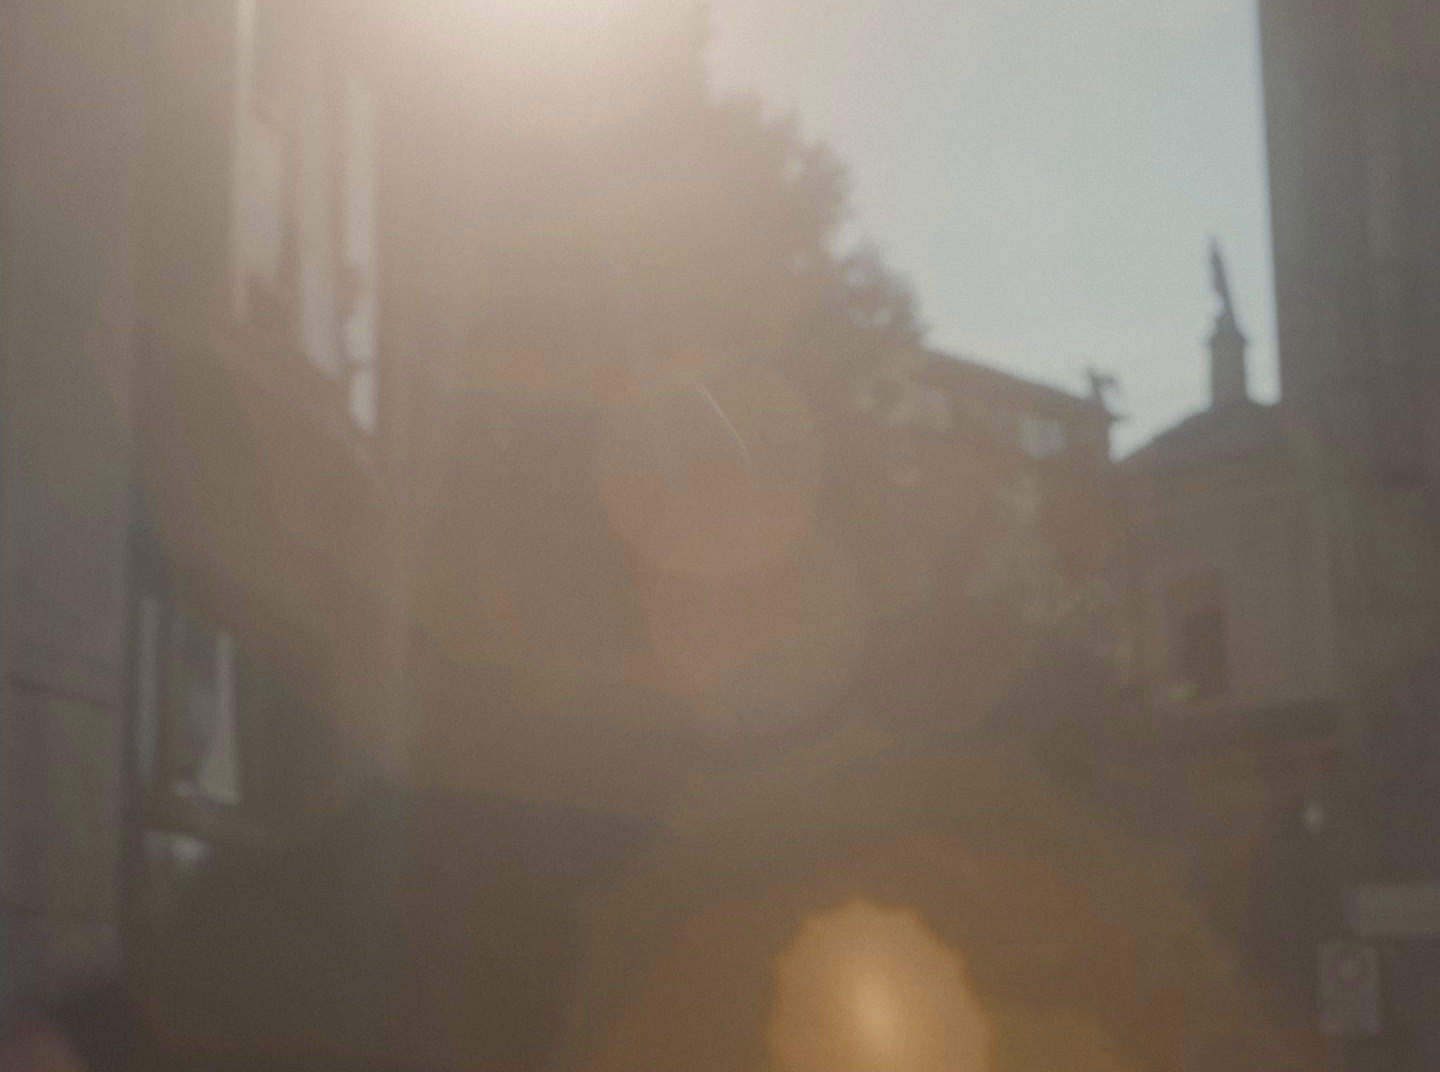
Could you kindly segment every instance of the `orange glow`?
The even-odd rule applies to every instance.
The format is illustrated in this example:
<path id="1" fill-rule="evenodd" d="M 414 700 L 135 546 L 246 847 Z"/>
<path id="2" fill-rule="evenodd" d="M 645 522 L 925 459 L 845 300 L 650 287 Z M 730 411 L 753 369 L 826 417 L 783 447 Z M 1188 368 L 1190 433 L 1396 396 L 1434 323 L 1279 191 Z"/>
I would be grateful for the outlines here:
<path id="1" fill-rule="evenodd" d="M 873 1052 L 893 1059 L 900 1049 L 903 1038 L 903 1011 L 897 1007 L 893 984 L 882 975 L 864 977 L 857 981 L 855 991 L 855 1014 L 858 1033 Z"/>
<path id="2" fill-rule="evenodd" d="M 503 54 L 516 48 L 553 50 L 556 46 L 568 48 L 580 44 L 638 7 L 636 0 L 433 0 L 427 7 L 436 27 L 451 33 L 461 33 L 496 44 L 496 54 Z"/>
<path id="3" fill-rule="evenodd" d="M 777 1003 L 769 1034 L 770 1047 L 779 1072 L 985 1072 L 991 1068 L 991 1027 L 975 996 L 962 960 L 912 914 L 857 900 L 843 909 L 812 918 L 777 964 Z"/>
<path id="4" fill-rule="evenodd" d="M 780 558 L 740 573 L 715 575 L 662 572 L 655 575 L 649 593 L 650 634 L 654 650 L 673 690 L 695 699 L 712 730 L 769 732 L 803 721 L 837 699 L 849 685 L 865 644 L 865 619 L 858 577 L 850 559 L 836 546 L 816 537 L 801 541 Z"/>
<path id="5" fill-rule="evenodd" d="M 622 398 L 607 416 L 596 459 L 596 480 L 613 528 L 643 553 L 650 565 L 691 574 L 728 575 L 777 559 L 810 523 L 819 489 L 821 449 L 805 401 L 778 376 L 747 370 L 721 376 L 679 375 L 660 389 L 652 389 Z"/>

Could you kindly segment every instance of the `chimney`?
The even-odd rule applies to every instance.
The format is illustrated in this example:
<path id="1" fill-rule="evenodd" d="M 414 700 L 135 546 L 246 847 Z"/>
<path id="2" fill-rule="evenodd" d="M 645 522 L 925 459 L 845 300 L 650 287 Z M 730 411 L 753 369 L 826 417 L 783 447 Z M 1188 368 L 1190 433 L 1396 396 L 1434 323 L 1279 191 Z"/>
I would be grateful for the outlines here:
<path id="1" fill-rule="evenodd" d="M 1221 315 L 1210 338 L 1212 408 L 1220 408 L 1246 402 L 1249 398 L 1246 356 L 1248 341 L 1233 317 Z"/>

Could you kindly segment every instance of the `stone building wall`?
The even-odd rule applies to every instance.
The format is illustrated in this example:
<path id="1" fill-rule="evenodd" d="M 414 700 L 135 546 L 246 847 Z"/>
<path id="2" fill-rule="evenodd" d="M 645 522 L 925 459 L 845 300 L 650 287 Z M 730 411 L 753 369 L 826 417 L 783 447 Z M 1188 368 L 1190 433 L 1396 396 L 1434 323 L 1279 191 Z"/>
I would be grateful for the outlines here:
<path id="1" fill-rule="evenodd" d="M 128 385 L 132 346 L 133 224 L 131 179 L 135 130 L 134 4 L 76 0 L 6 0 L 0 7 L 0 662 L 0 992 L 44 988 L 113 958 L 117 947 L 122 805 L 126 579 L 131 443 Z"/>

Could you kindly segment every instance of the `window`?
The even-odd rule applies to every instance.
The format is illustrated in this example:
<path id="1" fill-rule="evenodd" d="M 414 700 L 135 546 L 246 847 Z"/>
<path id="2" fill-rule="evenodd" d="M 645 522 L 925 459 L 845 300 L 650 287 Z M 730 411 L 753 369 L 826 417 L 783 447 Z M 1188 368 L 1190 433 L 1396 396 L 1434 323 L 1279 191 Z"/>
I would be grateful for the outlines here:
<path id="1" fill-rule="evenodd" d="M 157 595 L 142 596 L 137 613 L 136 682 L 136 769 L 148 794 L 235 809 L 243 802 L 244 786 L 239 725 L 239 670 L 235 640 L 228 632 L 203 623 L 175 607 L 167 607 Z"/>
<path id="2" fill-rule="evenodd" d="M 1022 452 L 1028 457 L 1034 460 L 1042 460 L 1063 454 L 1066 449 L 1066 433 L 1064 425 L 1056 419 L 1027 413 L 1020 416 L 1019 423 L 1019 441 Z"/>
<path id="3" fill-rule="evenodd" d="M 135 607 L 132 743 L 141 824 L 136 832 L 138 903 L 151 923 L 164 920 L 196 870 L 225 846 L 261 843 L 311 811 L 315 802 L 331 790 L 339 754 L 335 739 L 233 631 L 203 619 L 176 599 L 165 571 L 147 560 L 142 566 L 144 590 Z"/>
<path id="4" fill-rule="evenodd" d="M 293 208 L 297 149 L 295 119 L 291 105 L 296 93 L 285 77 L 297 67 L 282 46 L 294 36 L 284 32 L 284 21 L 266 0 L 238 0 L 236 67 L 233 126 L 232 301 L 236 316 L 284 333 L 293 326 L 296 257 Z"/>
<path id="5" fill-rule="evenodd" d="M 174 606 L 154 591 L 139 598 L 135 614 L 134 768 L 144 809 L 138 837 L 138 903 L 152 925 L 166 919 L 191 876 L 214 853 L 214 838 L 226 836 L 227 817 L 238 816 L 247 794 L 240 727 L 241 711 L 236 643 L 230 633 L 202 622 Z"/>
<path id="6" fill-rule="evenodd" d="M 1184 699 L 1214 699 L 1224 694 L 1227 687 L 1227 623 L 1219 579 L 1213 573 L 1191 577 L 1175 587 L 1171 595 L 1171 609 L 1173 624 L 1174 668 L 1178 690 Z"/>
<path id="7" fill-rule="evenodd" d="M 176 793 L 228 806 L 239 805 L 241 797 L 238 743 L 236 729 L 236 681 L 235 644 L 231 635 L 177 614 L 173 620 L 177 633 L 177 702 L 174 708 L 169 752 L 171 785 Z"/>
<path id="8" fill-rule="evenodd" d="M 237 70 L 235 87 L 232 270 L 232 301 L 236 317 L 300 350 L 311 365 L 336 382 L 344 406 L 359 427 L 373 429 L 377 412 L 377 292 L 378 288 L 377 143 L 373 103 L 365 82 L 306 30 L 289 5 L 277 0 L 237 0 Z"/>

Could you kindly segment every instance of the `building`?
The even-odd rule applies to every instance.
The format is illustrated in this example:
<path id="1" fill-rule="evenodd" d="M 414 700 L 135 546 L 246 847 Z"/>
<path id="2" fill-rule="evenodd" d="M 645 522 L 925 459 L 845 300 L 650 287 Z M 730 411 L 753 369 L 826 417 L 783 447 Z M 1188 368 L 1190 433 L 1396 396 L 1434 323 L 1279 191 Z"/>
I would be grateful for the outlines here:
<path id="1" fill-rule="evenodd" d="M 924 352 L 918 379 L 940 394 L 945 408 L 952 412 L 952 425 L 983 428 L 996 443 L 1032 462 L 1056 462 L 1097 470 L 1104 469 L 1110 458 L 1109 433 L 1114 420 L 1103 396 L 1104 376 L 1097 376 L 1093 392 L 1087 397 L 1024 379 L 971 358 L 935 351 Z"/>
<path id="2" fill-rule="evenodd" d="M 947 735 L 993 721 L 1004 697 L 1013 690 L 1039 637 L 1065 614 L 1076 593 L 1115 546 L 1121 531 L 1120 484 L 1108 450 L 1113 417 L 1100 390 L 1085 397 L 1010 375 L 971 359 L 921 348 L 862 399 L 876 426 L 839 468 L 843 474 L 879 469 L 843 523 L 860 546 L 871 614 L 868 653 L 874 660 L 871 706 L 917 722 L 906 731 Z"/>
<path id="3" fill-rule="evenodd" d="M 1088 577 L 1111 550 L 1120 532 L 1117 520 L 1119 485 L 1111 456 L 1110 433 L 1117 418 L 1109 404 L 1110 377 L 1092 370 L 1090 392 L 1082 395 L 1024 379 L 970 359 L 934 353 L 922 378 L 944 393 L 955 414 L 955 428 L 963 435 L 984 437 L 1013 459 L 1034 484 L 1038 500 L 1039 529 L 1057 556 L 1060 570 L 1072 582 Z"/>
<path id="4" fill-rule="evenodd" d="M 3 694 L 0 698 L 0 902 L 0 950 L 6 991 L 28 983 L 33 971 L 78 969 L 112 957 L 118 945 L 119 866 L 123 819 L 120 791 L 125 756 L 127 568 L 134 448 L 128 383 L 136 350 L 136 191 L 131 176 L 137 140 L 138 65 L 133 53 L 134 11 L 130 5 L 0 4 L 0 273 L 0 382 L 4 415 L 0 443 L 0 553 Z"/>
<path id="5" fill-rule="evenodd" d="M 216 850 L 284 845 L 379 775 L 404 771 L 409 749 L 409 539 L 406 414 L 449 352 L 432 339 L 456 333 L 457 303 L 446 291 L 386 283 L 386 264 L 413 261 L 416 241 L 438 232 L 409 218 L 444 205 L 414 186 L 444 173 L 431 116 L 439 79 L 417 78 L 425 40 L 403 38 L 377 8 L 268 0 L 142 1 L 106 4 L 0 3 L 0 177 L 3 520 L 0 524 L 4 691 L 0 701 L 0 930 L 6 991 L 46 989 L 113 964 L 165 918 L 188 874 Z M 397 363 L 390 355 L 419 349 L 432 360 Z M 401 129 L 389 120 L 399 109 L 416 122 Z"/>
<path id="6" fill-rule="evenodd" d="M 1432 131 L 1440 100 L 1440 73 L 1434 58 L 1440 39 L 1440 12 L 1416 0 L 1327 0 L 1321 4 L 1260 0 L 1281 365 L 1285 398 L 1303 419 L 1313 440 L 1335 607 L 1339 688 L 1346 754 L 1341 830 L 1331 840 L 1348 905 L 1372 905 L 1335 929 L 1381 941 L 1386 1006 L 1378 1038 L 1355 1041 L 1355 1067 L 1419 1068 L 1432 1061 L 1440 1034 L 1432 1014 L 1435 963 L 1425 941 L 1440 930 L 1395 908 L 1394 894 L 1435 905 L 1440 804 L 1434 773 L 1440 760 L 1434 713 L 1440 694 L 1440 498 L 1440 371 L 1433 357 L 1440 342 L 1440 161 Z"/>
<path id="7" fill-rule="evenodd" d="M 1314 983 L 1314 949 L 1326 936 L 1328 902 L 1316 826 L 1333 796 L 1340 744 L 1335 611 L 1329 571 L 1329 528 L 1318 506 L 1316 473 L 1304 425 L 1288 402 L 1263 404 L 1249 396 L 1245 336 L 1238 325 L 1218 251 L 1212 253 L 1221 308 L 1208 343 L 1212 392 L 1209 406 L 1156 436 L 1124 462 L 1132 516 L 1124 566 L 1143 722 L 1126 725 L 1126 741 L 1110 743 L 1119 762 L 1109 776 L 1138 778 L 1162 833 L 1181 848 L 1192 890 L 1263 978 L 1290 1004 L 1309 1001 Z"/>
<path id="8" fill-rule="evenodd" d="M 1138 523 L 1131 537 L 1141 673 L 1154 704 L 1181 717 L 1194 720 L 1245 717 L 1259 722 L 1280 709 L 1333 704 L 1337 690 L 1333 614 L 1323 520 L 1318 514 L 1303 441 L 1288 406 L 1262 404 L 1249 396 L 1245 368 L 1246 342 L 1227 303 L 1210 340 L 1212 404 L 1157 436 L 1126 460 L 1138 506 Z"/>
<path id="9" fill-rule="evenodd" d="M 139 818 L 130 879 L 146 909 L 164 910 L 166 877 L 221 843 L 276 838 L 348 783 L 370 759 L 390 767 L 403 761 L 404 645 L 393 445 L 402 435 L 403 413 L 389 320 L 394 305 L 381 301 L 379 249 L 390 249 L 378 182 L 385 86 L 366 49 L 365 20 L 339 20 L 323 6 L 243 0 L 227 4 L 155 6 L 143 36 L 144 132 L 136 166 L 140 219 L 136 323 L 140 342 L 133 383 L 135 466 L 131 554 L 133 795 Z"/>
<path id="10" fill-rule="evenodd" d="M 1342 692 L 1360 778 L 1395 807 L 1376 831 L 1377 866 L 1386 871 L 1430 873 L 1436 865 L 1424 766 L 1435 750 L 1425 726 L 1436 701 L 1440 564 L 1435 507 L 1440 487 L 1440 379 L 1430 358 L 1440 337 L 1435 296 L 1440 275 L 1440 239 L 1434 227 L 1440 165 L 1427 132 L 1440 98 L 1432 48 L 1440 37 L 1440 21 L 1426 4 L 1334 1 L 1320 7 L 1269 0 L 1261 3 L 1282 374 L 1285 397 L 1308 420 L 1317 444 L 1336 604 Z"/>

